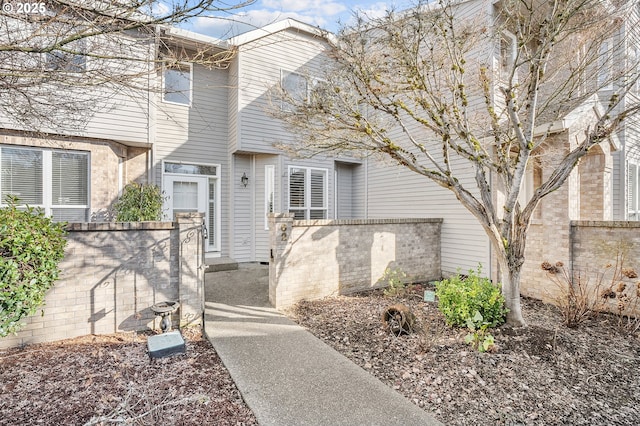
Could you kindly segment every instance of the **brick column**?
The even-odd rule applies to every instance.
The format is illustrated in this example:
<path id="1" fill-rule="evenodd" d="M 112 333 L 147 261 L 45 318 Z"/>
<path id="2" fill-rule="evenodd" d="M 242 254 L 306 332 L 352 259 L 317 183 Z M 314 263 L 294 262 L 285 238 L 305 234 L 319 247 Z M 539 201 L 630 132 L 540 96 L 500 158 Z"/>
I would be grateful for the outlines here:
<path id="1" fill-rule="evenodd" d="M 278 289 L 278 284 L 279 278 L 283 271 L 287 251 L 290 250 L 291 234 L 293 226 L 294 214 L 292 213 L 269 214 L 270 246 L 269 283 L 269 301 L 274 307 L 278 307 L 278 302 L 282 295 L 282 289 Z"/>
<path id="2" fill-rule="evenodd" d="M 201 324 L 204 311 L 204 256 L 203 221 L 204 215 L 200 213 L 177 213 L 176 218 L 176 226 L 179 232 L 179 256 L 178 269 L 179 277 L 178 281 L 179 285 L 180 317 L 180 327 L 191 325 Z"/>

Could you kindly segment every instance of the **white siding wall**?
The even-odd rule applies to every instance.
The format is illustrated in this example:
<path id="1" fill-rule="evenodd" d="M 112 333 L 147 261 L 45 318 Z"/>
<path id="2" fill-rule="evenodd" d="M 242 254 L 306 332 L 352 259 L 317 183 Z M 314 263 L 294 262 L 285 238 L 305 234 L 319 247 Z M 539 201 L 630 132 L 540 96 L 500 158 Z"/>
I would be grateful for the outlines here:
<path id="1" fill-rule="evenodd" d="M 425 177 L 396 165 L 389 160 L 378 161 L 373 159 L 368 162 L 366 179 L 366 210 L 368 218 L 443 218 L 441 251 L 443 275 L 476 268 L 481 262 L 484 274 L 491 274 L 490 247 L 489 240 L 481 226 L 471 213 L 463 207 L 453 194 Z M 473 118 L 472 127 L 478 136 L 484 134 L 489 124 L 479 78 L 479 68 L 484 65 L 493 70 L 497 63 L 495 56 L 500 50 L 492 48 L 495 38 L 491 31 L 492 19 L 492 2 L 485 0 L 462 2 L 455 11 L 461 25 L 468 23 L 479 30 L 477 43 L 467 55 L 465 75 L 470 114 Z M 437 138 L 419 124 L 407 119 L 408 129 L 418 141 L 430 147 L 436 161 L 442 161 L 442 151 Z M 474 170 L 452 153 L 450 161 L 454 176 L 471 192 L 475 192 Z M 404 141 L 406 136 L 395 128 L 391 134 L 394 141 L 410 150 L 415 151 Z M 425 156 L 415 152 L 421 163 L 428 168 L 433 166 Z"/>
<path id="2" fill-rule="evenodd" d="M 188 106 L 165 103 L 158 99 L 155 152 L 156 172 L 156 183 L 162 186 L 161 160 L 220 165 L 219 175 L 221 192 L 220 196 L 221 210 L 221 247 L 223 255 L 229 253 L 228 205 L 229 201 L 228 182 L 230 172 L 228 158 L 228 131 L 227 124 L 228 114 L 226 106 L 228 98 L 227 87 L 227 70 L 209 70 L 201 66 L 193 65 L 193 81 L 192 106 Z"/>

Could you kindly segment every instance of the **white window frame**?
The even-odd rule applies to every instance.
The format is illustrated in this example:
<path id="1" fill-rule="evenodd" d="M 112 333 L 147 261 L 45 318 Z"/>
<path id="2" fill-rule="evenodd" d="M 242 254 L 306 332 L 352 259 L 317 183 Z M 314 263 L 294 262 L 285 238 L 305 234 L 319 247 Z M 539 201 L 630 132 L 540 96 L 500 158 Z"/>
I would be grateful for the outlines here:
<path id="1" fill-rule="evenodd" d="M 166 160 L 162 160 L 161 166 L 162 168 L 162 176 L 163 192 L 167 190 L 164 186 L 165 176 L 175 176 L 179 177 L 183 176 L 202 177 L 208 178 L 208 182 L 207 185 L 211 185 L 211 182 L 214 181 L 215 187 L 215 193 L 216 199 L 214 200 L 215 212 L 215 226 L 213 244 L 209 243 L 210 252 L 221 252 L 221 175 L 221 165 L 212 163 L 197 163 L 176 161 Z M 189 166 L 215 167 L 215 174 L 186 173 L 176 172 L 166 172 L 166 164 L 173 164 Z M 208 208 L 211 202 L 211 199 L 207 197 L 206 203 Z M 206 223 L 207 229 L 210 227 L 210 223 Z M 207 195 L 209 192 L 207 189 Z"/>
<path id="2" fill-rule="evenodd" d="M 178 105 L 187 107 L 191 107 L 193 102 L 193 64 L 184 62 L 180 62 L 175 64 L 169 64 L 165 63 L 162 68 L 162 102 L 167 104 Z M 187 103 L 174 101 L 165 99 L 167 93 L 166 82 L 166 72 L 172 70 L 182 70 L 186 71 L 187 67 L 189 74 L 189 80 L 188 101 Z"/>
<path id="3" fill-rule="evenodd" d="M 12 145 L 0 145 L 0 165 L 2 158 L 2 148 L 7 148 L 21 150 L 37 151 L 42 153 L 42 204 L 29 204 L 30 207 L 35 207 L 42 208 L 46 216 L 53 217 L 53 209 L 85 209 L 85 223 L 89 218 L 89 214 L 91 199 L 91 152 L 85 151 L 28 147 Z M 87 204 L 81 205 L 63 205 L 53 204 L 53 165 L 53 152 L 77 154 L 85 156 L 87 164 L 87 180 L 86 184 L 87 190 Z M 6 206 L 4 198 L 0 202 L 0 207 Z M 0 178 L 0 195 L 2 192 L 2 181 Z M 19 206 L 25 206 L 25 204 L 19 204 Z"/>
<path id="4" fill-rule="evenodd" d="M 289 75 L 294 75 L 300 78 L 304 81 L 305 85 L 304 92 L 305 90 L 305 97 L 304 102 L 308 102 L 310 93 L 310 84 L 308 79 L 305 75 L 295 71 L 291 71 L 283 69 L 281 69 L 280 74 L 280 80 L 281 88 L 286 91 L 285 81 L 285 77 Z M 292 111 L 291 105 L 283 99 L 281 102 L 281 110 L 286 111 Z"/>
<path id="5" fill-rule="evenodd" d="M 304 211 L 304 220 L 310 220 L 310 212 L 313 211 L 320 210 L 324 211 L 324 216 L 327 220 L 329 217 L 328 200 L 329 176 L 328 169 L 311 167 L 297 166 L 290 165 L 288 168 L 288 179 L 287 183 L 288 195 L 287 199 L 288 209 L 289 212 L 300 211 Z M 291 207 L 291 176 L 294 171 L 304 171 L 305 175 L 304 184 L 305 184 L 304 193 L 304 207 Z M 324 173 L 323 198 L 323 208 L 311 207 L 311 175 L 312 171 Z"/>
<path id="6" fill-rule="evenodd" d="M 596 75 L 596 83 L 599 90 L 613 90 L 613 83 L 612 79 L 613 67 L 612 48 L 613 40 L 606 40 L 602 42 L 598 52 L 598 56 L 597 65 L 598 67 Z"/>
<path id="7" fill-rule="evenodd" d="M 59 50 L 54 50 L 44 54 L 44 66 L 46 71 L 55 72 L 61 72 L 73 74 L 79 74 L 87 71 L 88 61 L 86 42 L 85 40 L 79 40 L 70 44 L 70 50 L 77 52 L 75 53 Z"/>
<path id="8" fill-rule="evenodd" d="M 265 220 L 264 229 L 269 231 L 269 222 L 268 217 L 270 213 L 275 213 L 275 165 L 265 165 L 264 173 L 265 183 L 264 202 Z"/>
<path id="9" fill-rule="evenodd" d="M 500 31 L 500 34 L 498 48 L 498 65 L 499 79 L 502 84 L 507 83 L 509 75 L 515 63 L 517 52 L 516 45 L 517 47 L 517 39 L 515 35 L 507 30 Z M 508 49 L 503 49 L 503 42 L 508 42 Z M 517 83 L 517 72 L 514 75 L 514 83 Z M 505 59 L 505 51 L 507 51 L 508 56 Z"/>

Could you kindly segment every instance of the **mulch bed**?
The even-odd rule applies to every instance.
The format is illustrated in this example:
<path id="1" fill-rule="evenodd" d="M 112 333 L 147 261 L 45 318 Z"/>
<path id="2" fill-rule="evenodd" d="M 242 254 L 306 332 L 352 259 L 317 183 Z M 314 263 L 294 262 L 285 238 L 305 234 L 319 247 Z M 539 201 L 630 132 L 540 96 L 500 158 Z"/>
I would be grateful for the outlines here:
<path id="1" fill-rule="evenodd" d="M 463 342 L 466 331 L 447 327 L 435 304 L 421 301 L 416 293 L 400 299 L 384 297 L 380 292 L 301 303 L 290 314 L 302 325 L 369 372 L 448 425 L 579 424 L 623 425 L 640 424 L 640 338 L 613 325 L 615 317 L 602 316 L 577 329 L 563 327 L 557 308 L 524 298 L 523 311 L 529 327 L 523 329 L 504 326 L 493 331 L 498 349 L 492 353 L 479 353 Z M 151 361 L 146 352 L 146 335 L 132 333 L 104 336 L 90 336 L 53 343 L 0 351 L 0 424 L 14 425 L 105 424 L 120 423 L 138 425 L 176 424 L 257 425 L 256 421 L 214 350 L 197 329 L 185 333 L 188 353 Z M 406 304 L 417 317 L 418 332 L 397 337 L 382 326 L 381 317 L 385 308 L 398 303 Z"/>
<path id="2" fill-rule="evenodd" d="M 293 318 L 321 339 L 447 425 L 507 425 L 520 424 L 623 425 L 640 424 L 640 338 L 615 326 L 615 317 L 602 316 L 576 329 L 569 329 L 562 325 L 559 313 L 555 307 L 530 299 L 523 299 L 523 312 L 529 327 L 523 328 L 501 327 L 492 331 L 497 345 L 494 353 L 480 353 L 463 342 L 467 331 L 447 327 L 435 303 L 423 302 L 419 292 L 400 299 L 385 297 L 379 290 L 365 294 L 300 303 L 289 313 Z M 395 336 L 382 326 L 381 316 L 386 307 L 400 302 L 409 307 L 417 318 L 419 332 L 408 335 Z"/>
<path id="3" fill-rule="evenodd" d="M 205 424 L 228 425 L 257 425 L 256 421 L 211 345 L 197 329 L 184 331 L 187 348 L 187 354 L 153 360 L 148 357 L 146 343 L 147 335 L 131 333 L 102 336 L 89 336 L 48 344 L 31 345 L 24 348 L 0 351 L 0 425 L 100 425 L 115 424 L 148 425 L 198 425 Z"/>

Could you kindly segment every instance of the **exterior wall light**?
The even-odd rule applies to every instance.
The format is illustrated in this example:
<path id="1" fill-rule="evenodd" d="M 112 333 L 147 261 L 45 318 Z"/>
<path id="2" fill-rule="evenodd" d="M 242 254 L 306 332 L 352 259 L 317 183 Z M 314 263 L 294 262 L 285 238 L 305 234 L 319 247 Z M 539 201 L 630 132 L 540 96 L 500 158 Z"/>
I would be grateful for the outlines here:
<path id="1" fill-rule="evenodd" d="M 249 179 L 245 172 L 242 176 L 240 180 L 244 187 L 247 187 Z"/>

